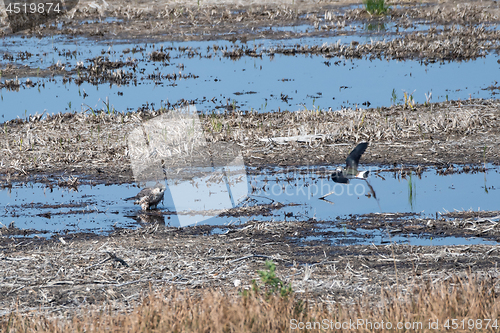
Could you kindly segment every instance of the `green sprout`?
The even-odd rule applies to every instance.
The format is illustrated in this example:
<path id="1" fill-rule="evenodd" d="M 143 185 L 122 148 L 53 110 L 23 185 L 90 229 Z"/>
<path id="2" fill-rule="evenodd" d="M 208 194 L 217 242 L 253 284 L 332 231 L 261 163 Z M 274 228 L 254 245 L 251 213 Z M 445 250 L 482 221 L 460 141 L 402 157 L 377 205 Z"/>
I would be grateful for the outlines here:
<path id="1" fill-rule="evenodd" d="M 106 106 L 107 114 L 113 114 L 115 113 L 115 109 L 113 105 L 112 104 L 110 108 L 110 104 L 109 99 L 110 98 L 106 97 L 106 102 L 103 101 L 103 104 Z"/>
<path id="2" fill-rule="evenodd" d="M 268 289 L 267 294 L 268 297 L 277 292 L 282 297 L 286 297 L 292 294 L 291 284 L 287 284 L 283 281 L 277 277 L 275 272 L 276 268 L 275 264 L 270 260 L 266 260 L 265 265 L 267 270 L 257 271 L 262 281 L 267 288 Z M 252 282 L 252 289 L 256 292 L 258 292 L 258 287 L 254 279 Z M 244 291 L 244 296 L 248 295 Z"/>
<path id="3" fill-rule="evenodd" d="M 390 7 L 386 5 L 385 0 L 364 0 L 363 3 L 365 7 L 366 10 L 369 14 L 380 15 L 387 13 L 390 9 Z"/>
<path id="4" fill-rule="evenodd" d="M 486 145 L 485 145 L 483 149 L 483 160 L 484 168 L 486 171 L 486 152 L 488 148 Z"/>
<path id="5" fill-rule="evenodd" d="M 393 87 L 391 100 L 393 105 L 395 105 L 397 100 L 397 95 L 395 90 Z"/>
<path id="6" fill-rule="evenodd" d="M 416 103 L 414 100 L 413 95 L 413 93 L 409 94 L 405 91 L 404 94 L 404 109 L 406 109 L 408 108 L 412 110 L 415 109 Z"/>
<path id="7" fill-rule="evenodd" d="M 412 210 L 413 210 L 413 206 L 416 200 L 416 190 L 415 186 L 413 182 L 412 176 L 412 172 L 410 170 L 408 181 L 408 201 Z"/>

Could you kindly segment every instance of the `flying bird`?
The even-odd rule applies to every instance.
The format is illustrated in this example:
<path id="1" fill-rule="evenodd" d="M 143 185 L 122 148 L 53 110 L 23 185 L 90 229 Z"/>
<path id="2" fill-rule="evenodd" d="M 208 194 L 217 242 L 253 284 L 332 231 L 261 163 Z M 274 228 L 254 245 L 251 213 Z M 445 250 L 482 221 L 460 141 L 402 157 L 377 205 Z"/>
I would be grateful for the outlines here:
<path id="1" fill-rule="evenodd" d="M 348 156 L 346 160 L 346 169 L 340 166 L 333 172 L 332 177 L 333 181 L 337 183 L 341 183 L 348 184 L 350 179 L 357 179 L 366 180 L 368 176 L 369 172 L 368 170 L 360 172 L 358 172 L 358 166 L 361 155 L 364 153 L 368 145 L 368 142 L 362 142 L 356 146 Z"/>
<path id="2" fill-rule="evenodd" d="M 158 183 L 153 187 L 148 187 L 141 190 L 136 196 L 125 199 L 126 200 L 135 200 L 134 204 L 140 205 L 143 211 L 145 211 L 152 208 L 156 208 L 159 202 L 163 200 L 165 188 L 164 184 Z"/>
<path id="3" fill-rule="evenodd" d="M 368 142 L 362 142 L 355 147 L 351 152 L 346 159 L 346 169 L 340 166 L 333 172 L 332 177 L 333 181 L 337 183 L 348 184 L 350 179 L 358 179 L 366 181 L 367 184 L 371 192 L 379 207 L 380 211 L 382 211 L 379 201 L 373 188 L 369 182 L 367 178 L 369 174 L 369 170 L 363 171 L 358 171 L 359 161 L 362 155 L 365 151 L 368 146 Z M 333 203 L 324 198 L 336 192 L 333 191 L 329 193 L 319 198 L 319 199 L 327 201 L 333 204 Z"/>

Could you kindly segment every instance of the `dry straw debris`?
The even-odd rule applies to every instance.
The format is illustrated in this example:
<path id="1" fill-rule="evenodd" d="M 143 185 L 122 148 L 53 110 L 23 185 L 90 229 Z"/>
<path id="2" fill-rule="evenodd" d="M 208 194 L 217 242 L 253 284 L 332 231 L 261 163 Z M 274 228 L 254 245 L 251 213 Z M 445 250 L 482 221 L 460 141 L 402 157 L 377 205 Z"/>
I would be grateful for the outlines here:
<path id="1" fill-rule="evenodd" d="M 495 100 L 471 100 L 407 106 L 401 105 L 381 109 L 305 110 L 294 112 L 259 113 L 237 111 L 201 115 L 201 123 L 208 143 L 231 142 L 241 147 L 246 164 L 259 163 L 272 163 L 288 165 L 341 162 L 335 153 L 341 143 L 371 140 L 371 152 L 366 156 L 366 162 L 384 162 L 395 158 L 387 150 L 387 146 L 392 146 L 398 160 L 421 163 L 478 163 L 483 161 L 483 147 L 488 146 L 487 161 L 495 161 L 498 154 L 499 103 Z M 94 114 L 70 113 L 53 115 L 43 118 L 39 115 L 30 117 L 29 121 L 19 119 L 3 122 L 0 136 L 0 173 L 23 175 L 39 172 L 99 173 L 105 169 L 131 178 L 129 153 L 127 149 L 127 135 L 146 120 L 168 111 L 162 109 L 157 111 L 142 111 L 128 114 L 99 112 Z M 295 151 L 295 158 L 291 158 L 290 151 Z M 294 137 L 303 137 L 299 141 Z"/>
<path id="2" fill-rule="evenodd" d="M 283 332 L 307 326 L 309 332 L 322 332 L 326 329 L 344 332 L 352 331 L 352 324 L 357 332 L 393 332 L 396 325 L 403 325 L 404 332 L 435 332 L 437 326 L 441 332 L 453 325 L 451 319 L 456 319 L 460 325 L 456 332 L 480 331 L 485 332 L 497 332 L 500 312 L 500 303 L 494 287 L 495 280 L 480 281 L 471 276 L 467 279 L 452 277 L 449 281 L 436 283 L 429 282 L 418 288 L 413 288 L 404 296 L 394 292 L 384 292 L 378 306 L 373 306 L 359 299 L 354 306 L 314 304 L 292 297 L 273 296 L 268 298 L 256 291 L 247 296 L 237 295 L 228 295 L 215 290 L 203 290 L 195 295 L 191 293 L 174 289 L 163 290 L 144 297 L 136 308 L 130 314 L 114 310 L 111 306 L 102 312 L 90 311 L 78 317 L 68 318 L 55 318 L 46 313 L 37 312 L 27 314 L 13 313 L 0 319 L 0 329 L 6 332 L 167 332 Z M 433 328 L 430 323 L 438 324 Z"/>
<path id="3" fill-rule="evenodd" d="M 319 317 L 345 319 L 359 317 L 369 319 L 379 317 L 392 320 L 399 318 L 426 320 L 430 318 L 464 318 L 468 316 L 478 319 L 498 315 L 499 271 L 492 263 L 499 260 L 499 247 L 487 245 L 434 247 L 397 244 L 343 247 L 320 243 L 297 246 L 294 234 L 312 229 L 309 222 L 252 222 L 240 229 L 231 229 L 229 233 L 210 235 L 208 226 L 179 229 L 153 224 L 137 230 L 121 230 L 108 237 L 93 235 L 60 235 L 51 240 L 9 238 L 0 236 L 4 252 L 0 257 L 0 331 L 13 326 L 17 332 L 36 328 L 51 332 L 58 326 L 66 331 L 78 325 L 99 331 L 112 327 L 114 332 L 129 326 L 133 332 L 146 325 L 155 324 L 151 331 L 164 329 L 167 325 L 176 325 L 180 331 L 200 331 L 200 321 L 208 327 L 206 331 L 281 331 L 295 315 L 308 320 Z M 294 290 L 290 298 L 267 299 L 266 288 L 258 272 L 264 270 L 264 260 L 272 260 L 276 265 L 276 277 Z M 245 299 L 240 293 L 251 293 L 254 279 L 263 293 Z M 307 300 L 307 311 L 295 313 L 292 309 L 300 304 Z M 255 318 L 257 327 L 247 326 L 250 318 Z M 154 320 L 145 314 L 155 313 Z M 7 234 L 11 228 L 1 231 Z"/>

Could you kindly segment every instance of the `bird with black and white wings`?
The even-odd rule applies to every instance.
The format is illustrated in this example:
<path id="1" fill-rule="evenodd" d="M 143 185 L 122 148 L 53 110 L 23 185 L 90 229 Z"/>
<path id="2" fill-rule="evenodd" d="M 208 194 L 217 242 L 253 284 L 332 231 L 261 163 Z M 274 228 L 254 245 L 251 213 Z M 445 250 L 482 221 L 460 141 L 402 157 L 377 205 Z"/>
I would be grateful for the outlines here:
<path id="1" fill-rule="evenodd" d="M 373 188 L 369 182 L 367 178 L 369 174 L 369 170 L 361 171 L 358 170 L 359 162 L 362 155 L 366 150 L 368 146 L 368 142 L 362 142 L 357 145 L 346 158 L 346 167 L 339 166 L 332 174 L 332 180 L 337 183 L 345 184 L 349 184 L 349 179 L 355 179 L 364 180 L 367 184 L 375 200 L 376 200 L 380 210 L 381 210 L 379 201 Z M 324 198 L 336 192 L 334 190 L 319 198 L 322 200 L 327 200 Z"/>
<path id="2" fill-rule="evenodd" d="M 346 169 L 340 166 L 333 172 L 332 176 L 333 182 L 348 184 L 350 179 L 355 179 L 366 180 L 369 174 L 368 170 L 360 172 L 358 170 L 359 161 L 362 155 L 365 151 L 368 146 L 368 142 L 362 142 L 355 147 L 346 159 Z"/>

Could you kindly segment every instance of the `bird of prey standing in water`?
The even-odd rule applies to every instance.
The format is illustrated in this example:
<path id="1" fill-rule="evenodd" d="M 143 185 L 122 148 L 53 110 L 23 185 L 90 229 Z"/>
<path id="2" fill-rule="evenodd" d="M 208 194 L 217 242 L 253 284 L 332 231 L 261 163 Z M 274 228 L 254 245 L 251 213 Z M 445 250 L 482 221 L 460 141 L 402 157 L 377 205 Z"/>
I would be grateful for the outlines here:
<path id="1" fill-rule="evenodd" d="M 153 187 L 148 187 L 141 190 L 136 196 L 125 199 L 126 200 L 135 200 L 134 204 L 140 205 L 143 211 L 145 211 L 149 209 L 156 208 L 159 202 L 163 200 L 165 188 L 164 184 L 158 183 Z"/>

